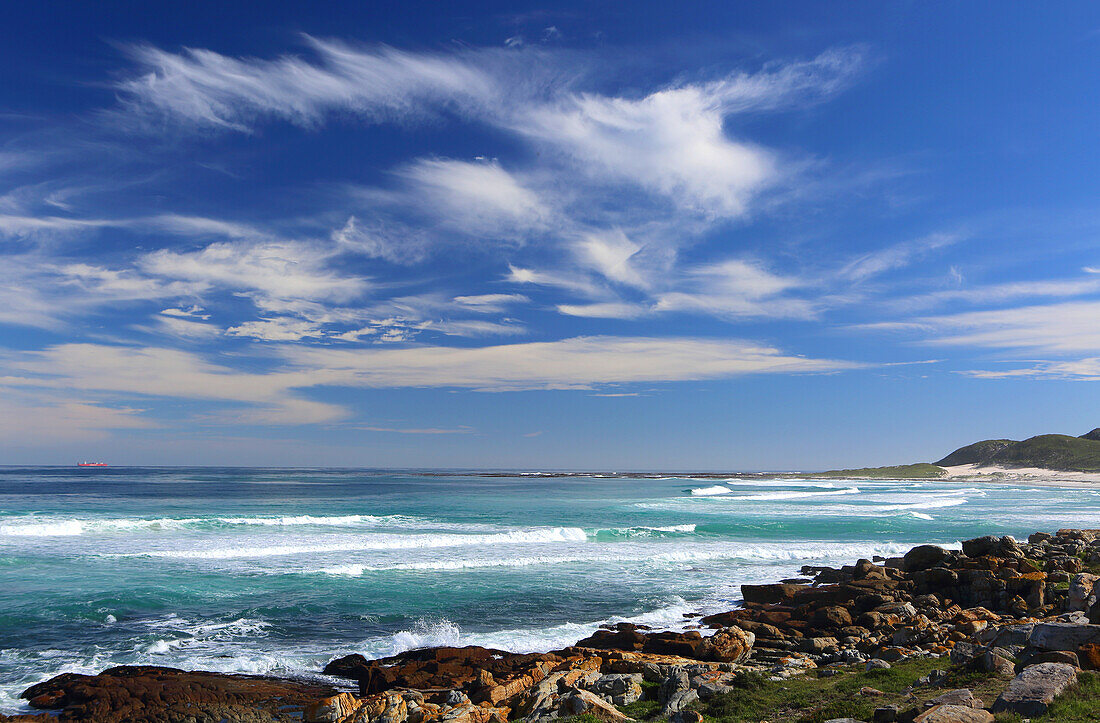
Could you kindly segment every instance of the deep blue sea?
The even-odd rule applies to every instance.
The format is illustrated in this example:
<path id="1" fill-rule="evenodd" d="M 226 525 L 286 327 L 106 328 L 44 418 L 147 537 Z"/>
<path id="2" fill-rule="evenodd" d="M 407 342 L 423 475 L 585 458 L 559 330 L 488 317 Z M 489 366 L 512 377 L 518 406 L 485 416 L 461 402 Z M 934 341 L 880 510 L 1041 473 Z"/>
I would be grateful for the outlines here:
<path id="1" fill-rule="evenodd" d="M 143 663 L 213 670 L 284 674 L 316 673 L 333 656 L 356 652 L 375 657 L 429 644 L 479 644 L 523 652 L 568 645 L 608 621 L 633 620 L 667 628 L 685 625 L 684 613 L 726 610 L 738 603 L 740 584 L 790 578 L 804 564 L 839 564 L 875 554 L 892 555 L 924 542 L 948 544 L 989 532 L 1016 534 L 1073 526 L 1100 527 L 1100 491 L 954 482 L 591 476 L 549 477 L 320 469 L 108 468 L 0 468 L 0 712 L 21 710 L 17 695 L 26 686 L 63 671 L 96 672 L 110 665 Z"/>

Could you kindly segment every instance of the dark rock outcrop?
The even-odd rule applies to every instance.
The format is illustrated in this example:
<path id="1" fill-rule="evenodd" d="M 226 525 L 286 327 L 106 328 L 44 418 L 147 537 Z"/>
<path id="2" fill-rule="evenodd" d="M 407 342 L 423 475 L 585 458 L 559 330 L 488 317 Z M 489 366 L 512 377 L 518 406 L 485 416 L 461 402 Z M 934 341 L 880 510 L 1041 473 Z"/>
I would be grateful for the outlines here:
<path id="1" fill-rule="evenodd" d="M 330 686 L 263 677 L 187 671 L 153 666 L 113 667 L 97 675 L 63 674 L 27 689 L 22 695 L 33 708 L 57 711 L 57 721 L 94 721 L 101 723 L 143 721 L 170 723 L 201 720 L 231 720 L 243 723 L 264 723 L 300 720 L 302 710 L 318 698 L 334 695 L 336 691 Z"/>

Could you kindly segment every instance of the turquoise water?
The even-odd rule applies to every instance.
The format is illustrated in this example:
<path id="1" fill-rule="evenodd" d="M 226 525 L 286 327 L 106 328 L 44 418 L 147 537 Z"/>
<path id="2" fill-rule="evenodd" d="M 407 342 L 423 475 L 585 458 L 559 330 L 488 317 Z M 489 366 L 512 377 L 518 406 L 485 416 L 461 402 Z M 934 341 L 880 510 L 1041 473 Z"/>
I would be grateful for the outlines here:
<path id="1" fill-rule="evenodd" d="M 357 470 L 128 468 L 119 469 L 0 468 L 0 711 L 21 710 L 17 694 L 28 685 L 63 671 L 92 672 L 114 664 L 143 663 L 215 670 L 288 674 L 315 672 L 334 656 L 355 652 L 379 656 L 426 644 L 477 644 L 522 651 L 545 650 L 571 643 L 606 622 L 627 619 L 670 628 L 684 624 L 684 612 L 726 610 L 738 602 L 740 584 L 792 577 L 803 563 L 836 564 L 875 554 L 892 555 L 924 541 L 948 544 L 992 531 L 1016 534 L 1067 526 L 1100 527 L 1100 491 L 946 482 L 743 479 L 441 475 Z"/>

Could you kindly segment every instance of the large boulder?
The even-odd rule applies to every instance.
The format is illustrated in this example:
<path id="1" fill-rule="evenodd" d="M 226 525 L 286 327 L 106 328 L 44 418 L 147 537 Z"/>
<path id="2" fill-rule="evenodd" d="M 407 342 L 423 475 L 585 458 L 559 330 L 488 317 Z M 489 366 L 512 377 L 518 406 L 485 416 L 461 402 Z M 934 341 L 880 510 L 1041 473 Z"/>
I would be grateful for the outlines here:
<path id="1" fill-rule="evenodd" d="M 997 537 L 993 536 L 985 536 L 965 541 L 961 544 L 963 552 L 967 557 L 978 557 L 987 556 L 1003 558 L 1025 558 L 1024 552 L 1012 536 Z"/>
<path id="2" fill-rule="evenodd" d="M 1070 583 L 1068 593 L 1068 609 L 1072 611 L 1087 611 L 1095 601 L 1094 592 L 1095 585 L 1100 576 L 1087 573 L 1079 573 L 1074 576 Z"/>
<path id="3" fill-rule="evenodd" d="M 610 673 L 602 676 L 593 684 L 589 686 L 589 690 L 610 701 L 615 705 L 627 705 L 641 699 L 643 695 L 643 690 L 641 686 L 643 679 L 643 674 Z"/>
<path id="4" fill-rule="evenodd" d="M 750 585 L 746 584 L 741 586 L 742 593 L 745 603 L 773 604 L 791 601 L 799 590 L 809 589 L 807 585 L 801 584 L 784 584 L 778 583 L 774 584 Z"/>
<path id="5" fill-rule="evenodd" d="M 903 558 L 904 569 L 908 572 L 923 570 L 939 565 L 948 558 L 948 552 L 943 548 L 933 545 L 921 545 L 908 551 Z"/>
<path id="6" fill-rule="evenodd" d="M 738 627 L 729 627 L 718 631 L 706 641 L 710 644 L 704 650 L 705 659 L 718 662 L 741 663 L 747 660 L 751 654 L 755 639 L 755 635 Z"/>
<path id="7" fill-rule="evenodd" d="M 1100 642 L 1100 625 L 1071 623 L 1065 622 L 1043 622 L 1035 625 L 1028 639 L 1028 645 L 1045 650 L 1054 650 L 1075 651 L 1083 645 Z"/>
<path id="8" fill-rule="evenodd" d="M 1014 678 L 1008 687 L 997 699 L 992 708 L 993 713 L 1004 712 L 1016 713 L 1025 717 L 1038 716 L 1044 714 L 1054 699 L 1077 681 L 1076 669 L 1071 665 L 1060 663 L 1042 663 L 1027 668 Z"/>

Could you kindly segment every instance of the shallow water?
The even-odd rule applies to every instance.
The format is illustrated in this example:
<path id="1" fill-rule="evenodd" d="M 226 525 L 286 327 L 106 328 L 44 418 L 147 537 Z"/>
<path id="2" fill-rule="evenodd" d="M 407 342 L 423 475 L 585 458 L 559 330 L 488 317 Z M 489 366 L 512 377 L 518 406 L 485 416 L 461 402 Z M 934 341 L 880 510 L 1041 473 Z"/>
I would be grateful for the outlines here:
<path id="1" fill-rule="evenodd" d="M 946 544 L 992 532 L 1018 535 L 1070 526 L 1100 527 L 1100 491 L 950 482 L 746 479 L 438 475 L 360 470 L 0 468 L 0 712 L 22 710 L 17 694 L 28 685 L 63 671 L 95 672 L 110 665 L 143 663 L 215 670 L 288 674 L 315 673 L 332 657 L 354 652 L 380 656 L 427 644 L 477 644 L 519 651 L 547 650 L 574 642 L 606 622 L 628 619 L 666 627 L 684 625 L 684 612 L 727 610 L 738 602 L 740 584 L 794 576 L 802 564 L 841 564 L 874 554 L 893 555 L 925 541 Z"/>

